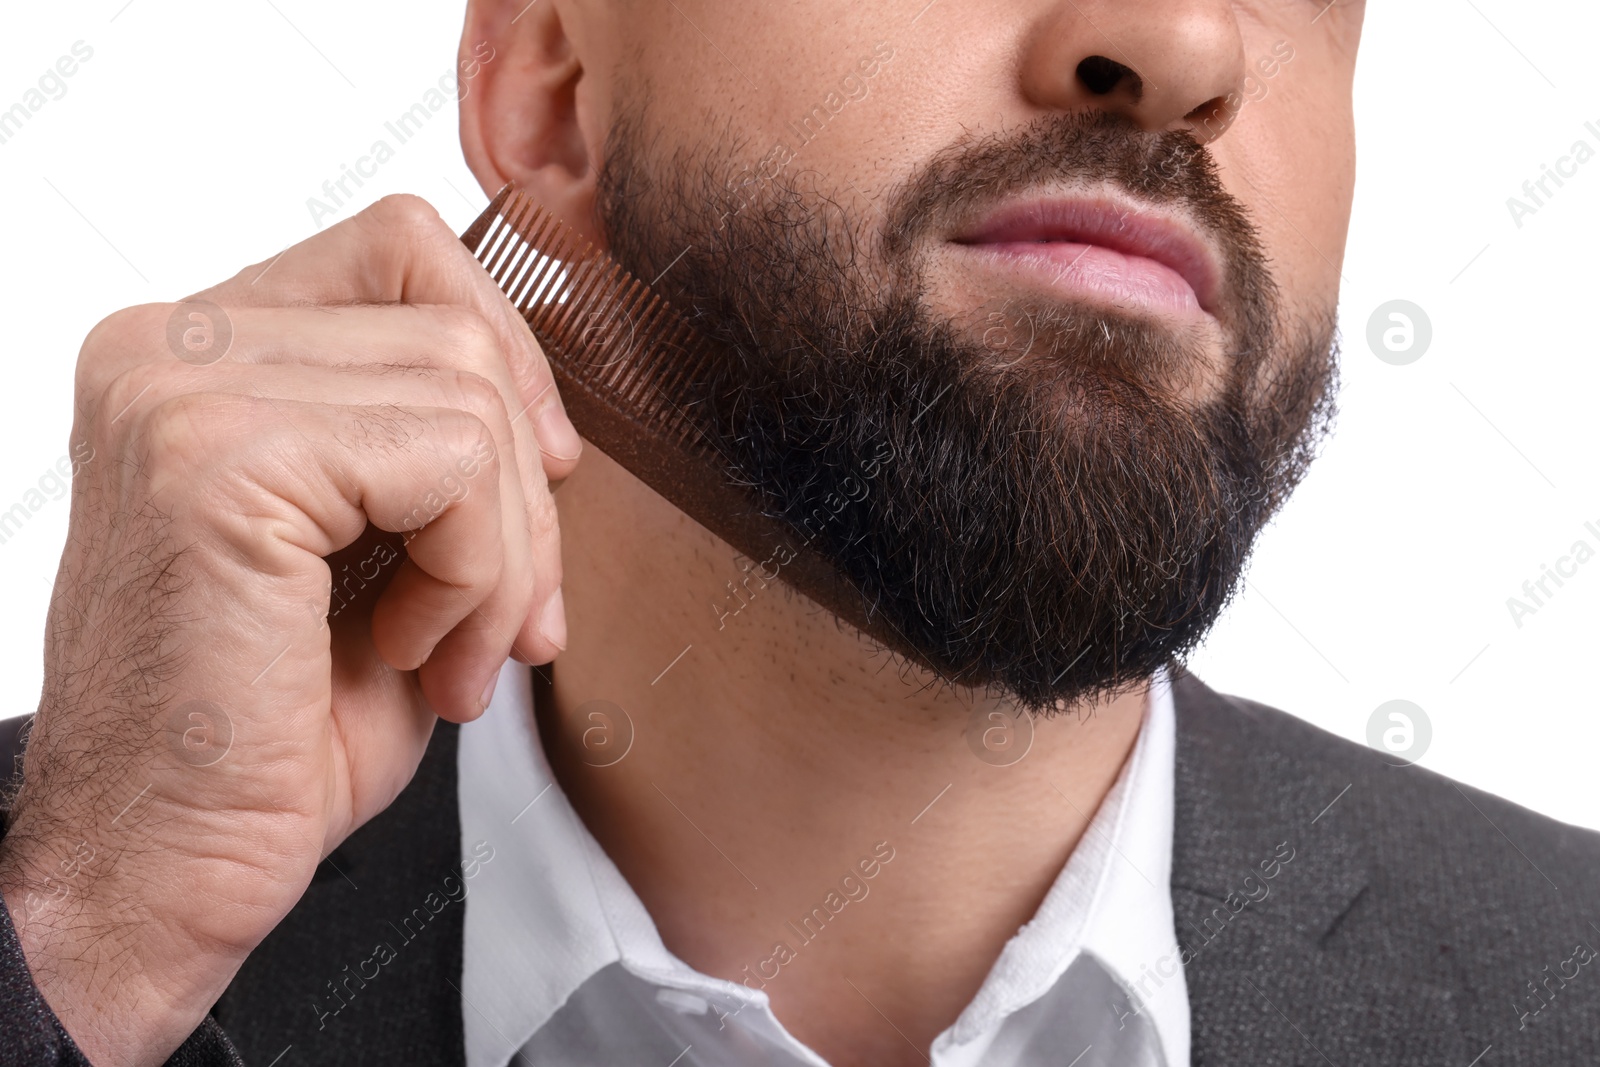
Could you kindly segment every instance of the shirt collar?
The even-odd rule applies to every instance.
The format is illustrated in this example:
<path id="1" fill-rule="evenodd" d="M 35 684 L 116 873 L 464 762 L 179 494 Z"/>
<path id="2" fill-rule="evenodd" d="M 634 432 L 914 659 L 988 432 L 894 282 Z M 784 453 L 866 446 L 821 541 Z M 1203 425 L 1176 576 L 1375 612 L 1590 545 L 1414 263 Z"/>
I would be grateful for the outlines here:
<path id="1" fill-rule="evenodd" d="M 468 885 L 462 987 L 467 1067 L 502 1067 L 586 981 L 613 962 L 660 985 L 692 991 L 730 1012 L 768 1002 L 765 993 L 696 972 L 667 949 L 643 904 L 581 820 L 554 779 L 534 725 L 531 671 L 508 661 L 492 702 L 481 719 L 460 731 L 458 783 L 463 854 L 491 855 Z M 1189 1004 L 1174 929 L 1170 888 L 1176 719 L 1167 674 L 1159 671 L 1151 685 L 1144 722 L 1133 752 L 1035 916 L 1007 943 L 975 998 L 936 1043 L 960 1045 L 991 1033 L 1005 1017 L 1044 996 L 1081 952 L 1092 952 L 1129 994 L 1129 1010 L 1145 1011 L 1155 1026 L 1168 1064 L 1189 1063 Z"/>
<path id="2" fill-rule="evenodd" d="M 765 993 L 699 973 L 668 950 L 640 899 L 584 824 L 554 778 L 534 723 L 531 671 L 508 660 L 490 705 L 479 720 L 460 731 L 458 788 L 463 854 L 493 850 L 468 888 L 463 947 L 462 997 L 467 1067 L 501 1067 L 593 976 L 613 962 L 658 985 L 694 993 L 727 1015 L 768 1003 Z M 754 1029 L 763 1029 L 762 1012 L 743 1016 Z"/>
<path id="3" fill-rule="evenodd" d="M 590 836 L 554 779 L 534 729 L 530 670 L 512 661 L 503 666 L 496 694 L 481 719 L 459 731 L 458 786 L 463 854 L 487 845 L 493 858 L 469 885 L 464 923 L 463 1010 L 467 1067 L 502 1066 L 587 978 L 620 957 L 593 878 L 588 875 Z"/>

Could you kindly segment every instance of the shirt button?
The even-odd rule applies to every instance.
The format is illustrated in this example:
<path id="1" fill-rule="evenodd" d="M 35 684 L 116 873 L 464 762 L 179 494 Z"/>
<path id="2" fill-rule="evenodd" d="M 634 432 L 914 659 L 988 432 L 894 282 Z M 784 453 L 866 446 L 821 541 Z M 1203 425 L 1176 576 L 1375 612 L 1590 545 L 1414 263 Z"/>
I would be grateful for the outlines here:
<path id="1" fill-rule="evenodd" d="M 704 998 L 686 991 L 670 988 L 662 988 L 657 990 L 655 995 L 658 1003 L 675 1010 L 684 1015 L 702 1015 L 709 1011 L 709 1004 Z"/>

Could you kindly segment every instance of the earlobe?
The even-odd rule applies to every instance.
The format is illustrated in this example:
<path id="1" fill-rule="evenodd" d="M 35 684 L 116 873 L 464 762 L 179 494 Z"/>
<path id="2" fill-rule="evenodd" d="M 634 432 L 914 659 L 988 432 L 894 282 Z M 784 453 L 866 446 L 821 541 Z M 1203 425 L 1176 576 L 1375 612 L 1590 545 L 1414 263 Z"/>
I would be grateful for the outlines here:
<path id="1" fill-rule="evenodd" d="M 482 187 L 490 196 L 508 181 L 518 183 L 585 237 L 592 239 L 595 169 L 588 137 L 601 131 L 585 130 L 578 96 L 585 88 L 586 68 L 563 20 L 565 5 L 549 0 L 470 0 L 458 55 L 460 132 L 465 159 Z"/>

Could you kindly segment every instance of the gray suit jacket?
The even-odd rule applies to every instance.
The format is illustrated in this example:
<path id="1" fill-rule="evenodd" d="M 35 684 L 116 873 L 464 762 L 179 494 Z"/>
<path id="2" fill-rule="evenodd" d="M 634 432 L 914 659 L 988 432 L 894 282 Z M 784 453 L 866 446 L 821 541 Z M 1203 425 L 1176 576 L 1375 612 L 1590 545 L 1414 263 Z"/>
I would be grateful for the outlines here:
<path id="1" fill-rule="evenodd" d="M 1386 758 L 1257 703 L 1217 694 L 1182 672 L 1175 681 L 1178 739 L 1172 895 L 1193 1020 L 1194 1065 L 1490 1067 L 1600 1064 L 1600 916 L 1600 834 L 1572 828 L 1414 766 L 1393 766 Z M 213 1013 L 247 1064 L 271 1067 L 323 1064 L 462 1064 L 462 906 L 449 905 L 369 983 L 350 970 L 459 863 L 454 727 L 441 726 L 416 777 L 394 806 L 354 835 L 323 866 L 297 908 L 251 957 Z M 191 1063 L 229 1063 L 225 1044 L 209 1025 L 183 1052 Z M 0 1038 L 11 1025 L 11 1009 L 0 1003 Z M 1171 974 L 1172 961 L 1152 961 L 1152 970 Z"/>

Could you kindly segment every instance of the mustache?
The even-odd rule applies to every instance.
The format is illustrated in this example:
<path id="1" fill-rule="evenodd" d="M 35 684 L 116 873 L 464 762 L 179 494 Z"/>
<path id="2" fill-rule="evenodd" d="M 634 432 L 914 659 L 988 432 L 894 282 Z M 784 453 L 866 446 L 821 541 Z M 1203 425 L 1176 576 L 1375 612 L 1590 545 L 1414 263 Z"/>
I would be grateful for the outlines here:
<path id="1" fill-rule="evenodd" d="M 1015 130 L 976 135 L 950 145 L 927 160 L 909 180 L 888 194 L 881 237 L 883 254 L 890 261 L 905 265 L 920 244 L 1005 200 L 1046 185 L 1111 186 L 1140 201 L 1177 210 L 1218 247 L 1225 272 L 1224 288 L 1231 292 L 1234 318 L 1242 314 L 1240 292 L 1276 297 L 1258 232 L 1246 208 L 1223 186 L 1213 154 L 1186 131 L 1144 132 L 1125 118 L 1104 112 L 1045 116 Z M 1238 333 L 1248 324 L 1236 321 L 1231 324 Z"/>
<path id="2" fill-rule="evenodd" d="M 914 177 L 889 196 L 885 246 L 897 250 L 973 211 L 1042 184 L 1112 184 L 1139 200 L 1186 209 L 1206 230 L 1255 234 L 1244 207 L 1222 185 L 1214 156 L 1190 134 L 1180 131 L 1147 132 L 1111 112 L 1048 115 L 1013 131 L 974 135 L 945 147 L 921 165 Z"/>

